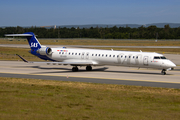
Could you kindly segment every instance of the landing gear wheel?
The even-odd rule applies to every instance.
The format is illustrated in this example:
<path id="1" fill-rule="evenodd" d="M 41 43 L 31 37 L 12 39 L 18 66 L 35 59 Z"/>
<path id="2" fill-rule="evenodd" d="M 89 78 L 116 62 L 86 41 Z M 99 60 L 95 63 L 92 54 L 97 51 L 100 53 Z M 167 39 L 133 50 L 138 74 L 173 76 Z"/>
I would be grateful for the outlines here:
<path id="1" fill-rule="evenodd" d="M 74 72 L 78 71 L 78 67 L 76 66 L 72 68 L 73 73 Z"/>
<path id="2" fill-rule="evenodd" d="M 166 70 L 164 69 L 160 72 L 164 75 L 166 75 Z"/>
<path id="3" fill-rule="evenodd" d="M 92 67 L 90 66 L 86 66 L 86 70 L 89 71 L 93 70 L 92 69 Z"/>

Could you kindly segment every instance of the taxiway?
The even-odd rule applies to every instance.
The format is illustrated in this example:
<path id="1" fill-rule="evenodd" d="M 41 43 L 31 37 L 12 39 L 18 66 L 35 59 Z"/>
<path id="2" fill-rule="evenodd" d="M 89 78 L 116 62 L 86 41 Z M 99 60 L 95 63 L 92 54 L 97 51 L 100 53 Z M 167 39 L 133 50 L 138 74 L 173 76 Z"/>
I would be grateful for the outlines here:
<path id="1" fill-rule="evenodd" d="M 132 85 L 145 86 L 157 87 L 176 88 L 180 88 L 180 55 L 166 54 L 165 56 L 171 60 L 177 65 L 179 65 L 172 71 L 167 71 L 167 75 L 164 75 L 160 74 L 161 70 L 153 69 L 145 69 L 143 68 L 141 69 L 129 67 L 113 66 L 105 66 L 93 67 L 93 71 L 87 71 L 86 72 L 85 67 L 79 67 L 79 72 L 72 72 L 71 70 L 72 66 L 54 65 L 38 65 L 27 63 L 25 63 L 21 61 L 0 61 L 0 76 L 2 77 L 6 77 L 27 78 L 39 79 L 52 80 L 72 81 L 87 82 L 95 83 L 116 84 Z"/>

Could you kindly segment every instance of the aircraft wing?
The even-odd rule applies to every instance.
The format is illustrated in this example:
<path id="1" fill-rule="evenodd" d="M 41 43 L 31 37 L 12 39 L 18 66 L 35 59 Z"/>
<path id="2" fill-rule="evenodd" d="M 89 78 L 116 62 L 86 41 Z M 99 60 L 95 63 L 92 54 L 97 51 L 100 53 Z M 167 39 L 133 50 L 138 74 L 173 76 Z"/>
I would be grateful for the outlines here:
<path id="1" fill-rule="evenodd" d="M 38 64 L 54 65 L 65 65 L 80 66 L 94 65 L 98 65 L 98 63 L 94 61 L 77 61 L 73 60 L 61 62 L 42 62 L 28 61 L 19 55 L 17 53 L 17 57 L 18 55 L 24 62 Z"/>

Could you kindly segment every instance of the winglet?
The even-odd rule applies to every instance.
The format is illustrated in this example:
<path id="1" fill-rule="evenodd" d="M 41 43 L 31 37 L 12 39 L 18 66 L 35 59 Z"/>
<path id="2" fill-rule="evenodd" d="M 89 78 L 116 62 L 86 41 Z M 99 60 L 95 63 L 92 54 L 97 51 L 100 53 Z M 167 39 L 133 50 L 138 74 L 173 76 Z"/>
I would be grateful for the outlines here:
<path id="1" fill-rule="evenodd" d="M 16 55 L 20 57 L 23 61 L 28 63 L 28 61 L 19 55 L 17 53 Z"/>

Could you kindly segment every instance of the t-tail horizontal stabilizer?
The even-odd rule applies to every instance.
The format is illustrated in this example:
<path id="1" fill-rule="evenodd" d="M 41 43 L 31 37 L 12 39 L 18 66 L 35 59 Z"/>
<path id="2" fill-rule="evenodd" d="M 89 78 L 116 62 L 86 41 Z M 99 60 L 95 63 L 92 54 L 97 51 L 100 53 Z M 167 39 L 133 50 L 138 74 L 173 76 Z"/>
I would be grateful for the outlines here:
<path id="1" fill-rule="evenodd" d="M 25 36 L 23 37 L 30 36 L 34 36 L 31 34 L 5 34 L 5 36 Z"/>

